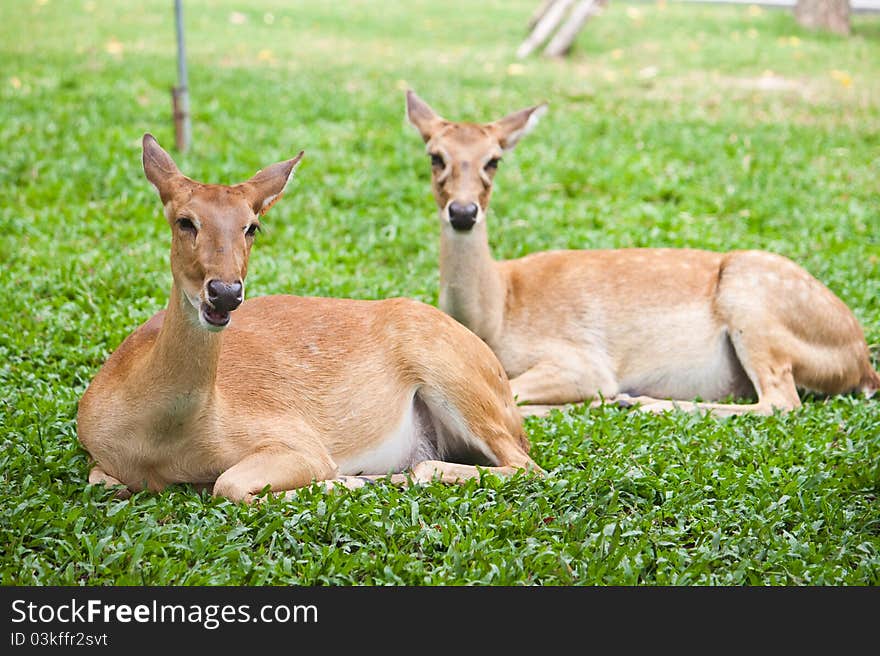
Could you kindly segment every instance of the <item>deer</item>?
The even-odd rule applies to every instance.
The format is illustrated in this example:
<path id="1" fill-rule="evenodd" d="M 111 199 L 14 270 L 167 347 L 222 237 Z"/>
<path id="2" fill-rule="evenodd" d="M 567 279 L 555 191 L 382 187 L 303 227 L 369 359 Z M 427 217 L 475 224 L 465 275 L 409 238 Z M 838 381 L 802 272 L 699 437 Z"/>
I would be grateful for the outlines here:
<path id="1" fill-rule="evenodd" d="M 598 250 L 549 250 L 510 260 L 494 260 L 488 241 L 488 206 L 499 162 L 535 125 L 548 103 L 525 108 L 488 123 L 447 121 L 410 89 L 406 93 L 406 117 L 424 141 L 431 164 L 431 186 L 438 210 L 440 230 L 438 307 L 484 339 L 502 363 L 523 416 L 543 416 L 578 403 L 611 404 L 653 412 L 680 410 L 719 416 L 784 413 L 802 406 L 798 389 L 827 396 L 855 392 L 871 396 L 880 386 L 880 375 L 873 369 L 863 329 L 851 310 L 831 290 L 789 258 L 761 250 L 712 251 L 681 248 L 633 248 Z"/>
<path id="2" fill-rule="evenodd" d="M 212 491 L 213 496 L 246 503 L 274 496 L 289 496 L 311 484 L 354 489 L 381 479 L 404 485 L 437 481 L 456 484 L 488 473 L 507 478 L 522 472 L 544 475 L 529 455 L 529 443 L 504 370 L 490 349 L 475 335 L 433 306 L 408 298 L 365 300 L 269 295 L 244 300 L 249 255 L 265 213 L 282 195 L 304 154 L 266 167 L 241 184 L 203 184 L 183 175 L 167 153 L 149 132 L 142 137 L 144 173 L 157 192 L 171 231 L 170 262 L 172 281 L 168 305 L 134 330 L 111 354 L 88 385 L 77 407 L 77 436 L 94 463 L 87 481 L 113 488 L 119 496 L 184 483 Z"/>

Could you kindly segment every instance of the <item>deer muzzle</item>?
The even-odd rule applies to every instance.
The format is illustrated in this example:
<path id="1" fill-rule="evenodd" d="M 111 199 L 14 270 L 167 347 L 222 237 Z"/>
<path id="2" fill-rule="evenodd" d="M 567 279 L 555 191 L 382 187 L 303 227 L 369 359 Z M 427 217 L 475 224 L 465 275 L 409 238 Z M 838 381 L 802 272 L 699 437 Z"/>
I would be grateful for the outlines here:
<path id="1" fill-rule="evenodd" d="M 202 313 L 205 320 L 214 327 L 224 327 L 229 323 L 230 313 L 238 307 L 243 301 L 243 285 L 241 281 L 230 283 L 214 279 L 208 282 L 206 286 L 207 296 L 207 302 L 202 304 Z"/>
<path id="2" fill-rule="evenodd" d="M 461 203 L 457 201 L 452 201 L 447 208 L 450 223 L 455 230 L 462 232 L 470 231 L 476 223 L 479 210 L 478 204 L 473 202 L 467 203 Z"/>

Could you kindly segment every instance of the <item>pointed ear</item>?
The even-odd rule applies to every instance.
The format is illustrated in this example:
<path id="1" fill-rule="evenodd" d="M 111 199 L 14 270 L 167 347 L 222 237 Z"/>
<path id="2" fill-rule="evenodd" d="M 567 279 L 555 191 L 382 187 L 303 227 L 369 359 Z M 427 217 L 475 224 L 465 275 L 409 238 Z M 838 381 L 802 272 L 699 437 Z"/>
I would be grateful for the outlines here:
<path id="1" fill-rule="evenodd" d="M 487 127 L 495 133 L 503 150 L 511 150 L 522 137 L 532 130 L 537 123 L 539 118 L 547 111 L 547 102 L 542 104 L 515 112 L 505 117 L 491 123 Z"/>
<path id="2" fill-rule="evenodd" d="M 292 159 L 274 164 L 260 171 L 249 180 L 237 186 L 243 190 L 255 214 L 264 215 L 274 203 L 279 200 L 299 163 L 304 155 L 304 151 L 300 151 L 298 155 Z"/>
<path id="3" fill-rule="evenodd" d="M 425 142 L 429 141 L 431 137 L 445 122 L 435 111 L 412 90 L 407 90 L 406 95 L 406 115 L 408 120 L 419 132 Z"/>
<path id="4" fill-rule="evenodd" d="M 170 156 L 158 143 L 151 133 L 145 133 L 142 140 L 143 152 L 142 158 L 144 171 L 147 178 L 159 193 L 162 204 L 165 205 L 172 196 L 174 191 L 175 183 L 184 178 Z"/>

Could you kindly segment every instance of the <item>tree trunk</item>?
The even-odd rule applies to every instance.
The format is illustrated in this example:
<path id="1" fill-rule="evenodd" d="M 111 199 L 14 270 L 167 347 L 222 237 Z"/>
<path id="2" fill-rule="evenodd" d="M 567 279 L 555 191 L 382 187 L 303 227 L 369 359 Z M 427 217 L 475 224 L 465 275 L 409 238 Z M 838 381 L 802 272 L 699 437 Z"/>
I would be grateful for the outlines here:
<path id="1" fill-rule="evenodd" d="M 528 22 L 528 30 L 531 32 L 537 24 L 543 17 L 551 6 L 554 4 L 555 0 L 543 0 L 539 6 L 533 13 Z"/>
<path id="2" fill-rule="evenodd" d="M 526 39 L 519 47 L 516 53 L 517 57 L 521 59 L 527 57 L 531 52 L 545 41 L 561 21 L 562 21 L 574 0 L 556 0 L 543 9 L 543 13 L 533 29 Z"/>
<path id="3" fill-rule="evenodd" d="M 850 32 L 850 9 L 849 0 L 797 0 L 794 12 L 796 20 L 801 26 L 811 29 L 821 29 L 848 36 Z"/>
<path id="4" fill-rule="evenodd" d="M 574 41 L 583 26 L 589 18 L 600 13 L 608 0 L 579 0 L 578 4 L 573 8 L 569 16 L 556 33 L 544 50 L 545 55 L 553 57 L 559 57 L 567 54 L 571 48 Z"/>

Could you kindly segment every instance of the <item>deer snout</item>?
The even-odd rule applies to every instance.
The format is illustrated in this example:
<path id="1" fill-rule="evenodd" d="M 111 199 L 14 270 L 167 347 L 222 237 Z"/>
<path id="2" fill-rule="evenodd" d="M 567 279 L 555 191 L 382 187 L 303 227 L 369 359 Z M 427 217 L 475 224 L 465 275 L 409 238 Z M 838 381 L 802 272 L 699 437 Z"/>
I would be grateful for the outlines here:
<path id="1" fill-rule="evenodd" d="M 243 302 L 243 285 L 241 281 L 237 281 L 233 283 L 228 283 L 216 279 L 212 279 L 207 283 L 208 301 L 215 309 L 221 312 L 230 312 L 238 307 Z"/>
<path id="2" fill-rule="evenodd" d="M 457 231 L 468 231 L 475 225 L 479 209 L 477 203 L 460 203 L 457 201 L 452 201 L 448 207 L 448 213 L 450 222 L 453 228 Z"/>

